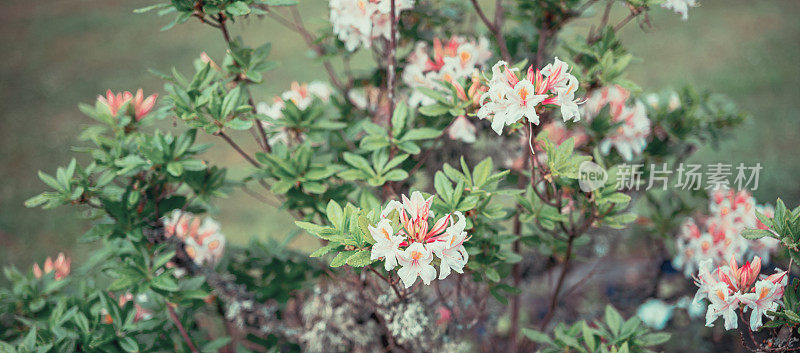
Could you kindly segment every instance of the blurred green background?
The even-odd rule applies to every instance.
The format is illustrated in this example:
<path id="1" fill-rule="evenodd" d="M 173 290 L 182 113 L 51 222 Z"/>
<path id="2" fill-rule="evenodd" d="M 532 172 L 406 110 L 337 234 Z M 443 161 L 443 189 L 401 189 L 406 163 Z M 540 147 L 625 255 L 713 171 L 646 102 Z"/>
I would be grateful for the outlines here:
<path id="1" fill-rule="evenodd" d="M 172 19 L 151 14 L 135 15 L 132 10 L 153 3 L 148 1 L 92 0 L 67 0 L 51 1 L 5 0 L 0 15 L 0 158 L 0 264 L 26 266 L 63 250 L 78 258 L 90 249 L 75 245 L 75 239 L 88 228 L 77 209 L 63 208 L 48 211 L 24 208 L 23 201 L 46 188 L 36 176 L 38 169 L 52 173 L 57 165 L 66 164 L 73 154 L 68 146 L 76 145 L 80 126 L 92 122 L 77 110 L 77 102 L 93 103 L 97 95 L 109 88 L 115 91 L 144 88 L 146 94 L 160 91 L 162 84 L 148 69 L 190 71 L 192 60 L 205 50 L 213 59 L 221 60 L 224 48 L 219 31 L 192 21 L 167 31 L 158 30 Z M 800 140 L 800 114 L 795 106 L 800 96 L 800 1 L 700 0 L 701 6 L 691 10 L 687 23 L 669 11 L 658 8 L 651 12 L 652 27 L 643 30 L 631 24 L 621 34 L 631 51 L 642 60 L 634 65 L 628 76 L 648 91 L 688 84 L 729 95 L 753 117 L 717 150 L 702 148 L 697 161 L 763 163 L 759 188 L 755 193 L 760 202 L 773 202 L 779 195 L 791 205 L 800 203 L 800 158 L 797 151 Z M 255 93 L 262 101 L 285 90 L 292 81 L 326 80 L 321 67 L 310 59 L 309 52 L 298 36 L 269 20 L 253 18 L 231 26 L 235 36 L 243 33 L 247 44 L 257 45 L 270 40 L 273 44 L 272 59 L 281 62 L 281 66 L 267 75 L 265 82 Z M 293 226 L 289 216 L 254 200 L 240 191 L 217 203 L 219 219 L 231 241 L 241 243 L 252 237 L 283 237 Z M 327 16 L 327 1 L 303 1 L 300 8 L 310 28 L 318 28 Z M 232 167 L 231 176 L 241 175 L 245 167 L 238 156 L 220 143 L 206 158 Z M 586 32 L 589 22 L 579 21 L 569 27 L 565 36 Z"/>

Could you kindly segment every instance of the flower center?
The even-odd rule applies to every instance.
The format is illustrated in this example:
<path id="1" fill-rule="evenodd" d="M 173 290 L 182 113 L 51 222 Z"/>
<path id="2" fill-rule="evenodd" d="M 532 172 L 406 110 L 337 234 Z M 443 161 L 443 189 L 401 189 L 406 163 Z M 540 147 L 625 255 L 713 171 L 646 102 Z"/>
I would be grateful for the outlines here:
<path id="1" fill-rule="evenodd" d="M 518 93 L 520 98 L 523 102 L 524 105 L 528 96 L 528 92 L 526 87 L 522 87 Z"/>
<path id="2" fill-rule="evenodd" d="M 412 252 L 411 256 L 414 261 L 418 261 L 422 256 L 423 254 L 421 252 L 417 251 L 412 251 Z"/>

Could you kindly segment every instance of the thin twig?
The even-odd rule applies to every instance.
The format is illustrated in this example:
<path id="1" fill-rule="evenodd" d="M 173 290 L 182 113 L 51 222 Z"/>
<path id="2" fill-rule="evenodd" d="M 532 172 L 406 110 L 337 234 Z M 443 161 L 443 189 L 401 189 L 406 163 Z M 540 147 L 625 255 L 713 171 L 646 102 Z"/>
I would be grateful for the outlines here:
<path id="1" fill-rule="evenodd" d="M 481 20 L 492 34 L 494 36 L 500 50 L 503 60 L 510 63 L 511 59 L 511 56 L 508 50 L 507 45 L 502 32 L 503 16 L 502 0 L 497 0 L 495 18 L 494 22 L 490 21 L 485 14 L 477 0 L 470 0 L 473 6 Z"/>
<path id="2" fill-rule="evenodd" d="M 257 168 L 261 168 L 261 164 L 259 163 L 251 157 L 237 144 L 227 135 L 221 131 L 216 134 L 221 137 L 232 147 L 245 159 L 251 164 Z"/>
<path id="3" fill-rule="evenodd" d="M 191 340 L 187 332 L 177 316 L 171 304 L 167 303 L 166 305 L 168 310 L 169 315 L 175 325 L 178 329 L 183 339 L 189 348 L 192 353 L 197 353 L 199 352 L 196 347 Z"/>
<path id="4" fill-rule="evenodd" d="M 562 288 L 567 274 L 569 270 L 569 266 L 572 254 L 573 245 L 575 237 L 570 235 L 568 239 L 567 248 L 561 272 L 557 281 L 555 289 L 551 294 L 549 307 L 546 315 L 539 326 L 539 330 L 544 330 L 552 319 L 559 302 L 559 295 L 558 295 Z"/>

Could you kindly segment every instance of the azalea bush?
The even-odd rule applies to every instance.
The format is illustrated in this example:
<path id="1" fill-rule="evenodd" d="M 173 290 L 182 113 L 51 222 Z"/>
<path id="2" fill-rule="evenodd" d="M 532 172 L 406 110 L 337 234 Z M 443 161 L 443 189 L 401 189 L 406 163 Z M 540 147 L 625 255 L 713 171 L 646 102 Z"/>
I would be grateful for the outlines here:
<path id="1" fill-rule="evenodd" d="M 96 121 L 79 135 L 76 160 L 38 175 L 49 189 L 27 200 L 26 206 L 48 208 L 70 205 L 81 208 L 92 228 L 80 239 L 96 249 L 88 259 L 71 259 L 63 254 L 27 269 L 5 268 L 8 285 L 0 289 L 0 349 L 4 352 L 429 352 L 438 351 L 649 352 L 671 347 L 668 322 L 674 311 L 712 327 L 719 322 L 753 351 L 785 351 L 798 349 L 798 282 L 789 273 L 800 248 L 800 209 L 758 204 L 748 191 L 715 177 L 707 187 L 671 183 L 662 174 L 672 165 L 683 178 L 683 163 L 698 150 L 717 143 L 747 118 L 726 97 L 688 87 L 646 93 L 625 75 L 634 58 L 616 34 L 627 25 L 649 26 L 649 11 L 673 11 L 686 19 L 695 0 L 556 0 L 530 1 L 330 0 L 326 21 L 310 21 L 291 0 L 175 0 L 137 10 L 169 17 L 165 30 L 190 21 L 213 27 L 227 46 L 223 52 L 198 52 L 191 71 L 153 69 L 164 81 L 163 93 L 104 92 L 93 104 L 80 104 L 81 111 Z M 310 82 L 275 82 L 270 73 L 280 64 L 270 59 L 270 44 L 246 41 L 247 32 L 235 33 L 236 22 L 273 20 L 297 33 L 327 74 Z M 295 229 L 244 245 L 226 241 L 225 220 L 215 218 L 215 199 L 250 196 L 295 218 Z M 624 299 L 583 285 L 612 271 L 596 267 L 610 257 L 634 257 L 637 246 L 654 255 L 632 267 L 638 274 L 635 287 L 609 279 L 607 293 L 629 289 Z M 235 178 L 203 152 L 229 148 L 247 166 Z M 674 269 L 685 274 L 667 295 L 658 289 Z M 254 95 L 252 88 L 267 84 L 286 88 L 272 98 Z M 312 250 L 287 245 L 295 235 L 315 240 Z M 575 20 L 591 22 L 590 31 L 565 31 Z"/>

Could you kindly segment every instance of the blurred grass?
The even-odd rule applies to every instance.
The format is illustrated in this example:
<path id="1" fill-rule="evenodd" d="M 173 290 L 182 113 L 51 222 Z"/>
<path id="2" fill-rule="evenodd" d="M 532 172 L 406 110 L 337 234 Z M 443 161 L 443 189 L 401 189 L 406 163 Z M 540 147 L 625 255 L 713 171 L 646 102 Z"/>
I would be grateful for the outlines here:
<path id="1" fill-rule="evenodd" d="M 219 61 L 225 50 L 219 32 L 193 21 L 164 32 L 158 30 L 172 19 L 151 14 L 134 15 L 131 11 L 152 1 L 88 0 L 37 1 L 6 0 L 0 16 L 0 50 L 5 54 L 0 63 L 0 178 L 0 263 L 26 266 L 62 249 L 78 256 L 90 249 L 74 246 L 74 240 L 88 228 L 76 210 L 67 207 L 49 211 L 23 208 L 22 202 L 45 188 L 36 176 L 37 170 L 52 172 L 56 165 L 66 164 L 73 154 L 67 146 L 76 145 L 79 126 L 92 122 L 77 111 L 77 102 L 91 102 L 105 89 L 159 91 L 163 82 L 146 72 L 150 68 L 168 72 L 173 66 L 184 72 L 191 70 L 191 62 L 203 50 Z M 761 184 L 756 194 L 761 202 L 773 201 L 780 195 L 791 204 L 800 203 L 800 159 L 796 154 L 800 121 L 795 105 L 800 90 L 798 58 L 800 33 L 800 3 L 793 0 L 761 2 L 731 0 L 727 1 L 701 1 L 702 6 L 691 11 L 687 23 L 666 10 L 654 9 L 652 19 L 654 26 L 644 32 L 630 24 L 622 34 L 631 51 L 644 61 L 633 66 L 629 76 L 645 88 L 656 90 L 666 86 L 678 87 L 687 83 L 730 95 L 754 118 L 717 151 L 701 150 L 699 161 L 762 163 Z M 268 20 L 250 19 L 232 26 L 234 36 L 243 32 L 249 45 L 273 42 L 272 60 L 281 61 L 281 66 L 264 77 L 266 82 L 253 92 L 263 100 L 286 89 L 291 81 L 327 80 L 319 65 L 309 58 L 308 51 L 299 36 Z M 282 238 L 293 226 L 290 216 L 260 203 L 239 191 L 217 203 L 220 221 L 232 242 L 242 243 L 253 236 Z M 218 146 L 206 158 L 232 167 L 231 176 L 245 173 L 240 158 L 216 140 Z M 309 27 L 315 28 L 327 13 L 326 1 L 303 2 L 301 8 Z M 570 30 L 585 31 L 585 25 L 577 22 Z M 308 245 L 310 240 L 300 238 L 295 245 Z"/>

